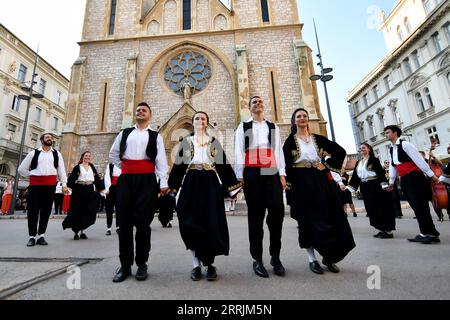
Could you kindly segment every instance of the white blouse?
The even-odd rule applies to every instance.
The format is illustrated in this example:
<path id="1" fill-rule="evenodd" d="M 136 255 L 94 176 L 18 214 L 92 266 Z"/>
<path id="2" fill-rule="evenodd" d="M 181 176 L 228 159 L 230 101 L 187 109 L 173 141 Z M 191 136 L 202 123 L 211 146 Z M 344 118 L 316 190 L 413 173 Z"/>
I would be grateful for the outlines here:
<path id="1" fill-rule="evenodd" d="M 313 138 L 310 138 L 308 143 L 304 142 L 301 138 L 296 137 L 301 153 L 300 157 L 295 163 L 303 162 L 306 161 L 311 162 L 315 162 L 320 161 L 320 157 L 318 155 L 312 139 Z"/>
<path id="2" fill-rule="evenodd" d="M 192 144 L 193 142 L 194 148 L 194 154 L 193 158 L 190 163 L 191 164 L 212 164 L 213 162 L 208 155 L 208 145 L 202 146 L 198 146 L 195 141 L 194 137 L 190 137 Z"/>
<path id="3" fill-rule="evenodd" d="M 84 182 L 94 182 L 95 180 L 93 171 L 90 165 L 87 171 L 81 164 L 79 165 L 80 169 L 80 173 L 78 178 L 77 181 Z"/>
<path id="4" fill-rule="evenodd" d="M 370 171 L 367 169 L 367 165 L 369 158 L 365 159 L 360 160 L 360 161 L 357 168 L 357 174 L 360 179 L 363 180 L 370 178 L 376 177 L 377 175 L 374 171 Z"/>

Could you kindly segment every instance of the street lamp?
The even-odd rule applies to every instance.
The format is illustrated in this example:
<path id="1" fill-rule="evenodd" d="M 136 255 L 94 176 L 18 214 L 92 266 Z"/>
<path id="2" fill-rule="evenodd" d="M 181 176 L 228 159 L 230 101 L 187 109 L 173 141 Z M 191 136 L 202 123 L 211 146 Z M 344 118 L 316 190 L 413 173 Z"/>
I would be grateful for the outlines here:
<path id="1" fill-rule="evenodd" d="M 318 50 L 318 54 L 316 55 L 319 59 L 319 63 L 316 65 L 320 66 L 321 70 L 321 74 L 319 75 L 311 75 L 310 80 L 314 81 L 318 81 L 319 80 L 323 82 L 325 95 L 328 114 L 329 122 L 330 122 L 330 126 L 332 141 L 336 141 L 335 136 L 333 122 L 332 117 L 327 88 L 326 82 L 333 80 L 333 76 L 328 74 L 334 70 L 331 68 L 324 68 L 322 58 L 316 26 L 315 21 L 313 20 Z"/>
<path id="2" fill-rule="evenodd" d="M 15 176 L 15 180 L 12 199 L 9 214 L 12 215 L 14 214 L 18 187 L 20 179 L 19 176 L 18 169 L 22 161 L 23 152 L 26 133 L 28 123 L 29 111 L 31 103 L 32 97 L 41 99 L 45 96 L 39 93 L 33 92 L 33 87 L 36 83 L 34 78 L 37 76 L 36 71 L 38 60 L 38 56 L 39 46 L 35 58 L 31 82 L 29 87 L 23 86 L 20 88 L 25 91 L 28 91 L 28 95 L 19 95 L 18 98 L 22 100 L 27 100 L 27 105 L 25 118 L 23 126 L 22 135 L 21 141 L 19 149 L 18 161 L 16 167 Z"/>

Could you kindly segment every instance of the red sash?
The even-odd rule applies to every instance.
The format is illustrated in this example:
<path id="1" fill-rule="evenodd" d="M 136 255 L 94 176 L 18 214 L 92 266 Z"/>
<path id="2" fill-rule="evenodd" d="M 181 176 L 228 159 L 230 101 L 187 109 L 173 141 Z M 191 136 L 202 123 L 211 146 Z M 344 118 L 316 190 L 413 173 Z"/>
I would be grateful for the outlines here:
<path id="1" fill-rule="evenodd" d="M 154 173 L 155 171 L 155 164 L 149 160 L 123 160 L 122 163 L 122 174 L 145 174 Z"/>
<path id="2" fill-rule="evenodd" d="M 402 177 L 414 171 L 418 171 L 419 172 L 421 171 L 414 162 L 405 162 L 398 165 L 397 164 L 397 169 L 400 177 Z"/>
<path id="3" fill-rule="evenodd" d="M 52 186 L 57 184 L 57 179 L 56 175 L 51 175 L 53 176 L 30 176 L 30 186 Z"/>
<path id="4" fill-rule="evenodd" d="M 246 150 L 245 161 L 245 166 L 248 167 L 271 168 L 275 168 L 277 167 L 276 160 L 273 154 L 272 149 L 252 149 L 247 151 Z"/>
<path id="5" fill-rule="evenodd" d="M 119 176 L 118 178 L 118 176 L 113 176 L 111 180 L 111 184 L 112 186 L 116 186 L 118 181 Z"/>

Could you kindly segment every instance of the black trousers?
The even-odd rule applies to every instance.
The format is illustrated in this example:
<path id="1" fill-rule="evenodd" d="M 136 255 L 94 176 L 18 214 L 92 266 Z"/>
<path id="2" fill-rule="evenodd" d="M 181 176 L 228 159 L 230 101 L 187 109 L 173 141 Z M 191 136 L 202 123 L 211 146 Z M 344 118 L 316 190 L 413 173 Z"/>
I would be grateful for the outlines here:
<path id="1" fill-rule="evenodd" d="M 56 193 L 55 195 L 54 204 L 55 214 L 60 215 L 62 214 L 62 209 L 63 197 L 63 193 Z"/>
<path id="2" fill-rule="evenodd" d="M 439 236 L 440 234 L 436 229 L 433 222 L 430 211 L 428 193 L 429 186 L 427 179 L 422 172 L 412 172 L 401 178 L 401 186 L 411 207 L 414 212 L 418 222 L 420 231 L 424 235 L 428 235 Z"/>
<path id="3" fill-rule="evenodd" d="M 56 186 L 30 186 L 28 189 L 28 199 L 27 197 L 28 205 L 27 210 L 29 236 L 34 237 L 37 235 L 45 234 L 47 227 L 55 195 Z"/>
<path id="4" fill-rule="evenodd" d="M 150 225 L 153 220 L 157 198 L 157 183 L 155 173 L 150 174 L 122 174 L 119 178 L 116 191 L 117 197 L 116 206 L 116 214 L 119 218 L 118 221 L 120 230 L 119 235 L 119 256 L 122 267 L 129 267 L 133 265 L 134 253 L 133 231 L 136 227 L 135 241 L 136 249 L 135 261 L 138 266 L 145 265 L 148 260 L 151 247 L 151 230 Z"/>
<path id="5" fill-rule="evenodd" d="M 106 197 L 105 204 L 105 208 L 107 220 L 107 229 L 111 228 L 113 221 L 113 214 L 116 210 L 116 197 L 117 199 L 116 190 L 116 186 L 110 186 L 108 195 Z M 117 216 L 116 214 L 116 227 L 118 227 Z"/>
<path id="6" fill-rule="evenodd" d="M 282 228 L 285 212 L 284 213 L 283 192 L 280 180 L 279 174 L 271 172 L 267 169 L 248 167 L 244 169 L 244 193 L 248 209 L 248 221 L 250 248 L 251 257 L 256 260 L 262 260 L 263 252 L 263 243 L 264 231 L 263 226 L 267 208 L 268 213 L 266 222 L 270 233 L 270 243 L 269 252 L 272 257 L 279 258 L 281 247 Z"/>

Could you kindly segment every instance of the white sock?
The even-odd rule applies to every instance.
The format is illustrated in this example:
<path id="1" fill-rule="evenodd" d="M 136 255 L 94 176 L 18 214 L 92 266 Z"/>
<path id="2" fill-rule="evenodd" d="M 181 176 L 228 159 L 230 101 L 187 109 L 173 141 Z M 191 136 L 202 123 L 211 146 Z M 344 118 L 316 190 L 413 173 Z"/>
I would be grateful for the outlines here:
<path id="1" fill-rule="evenodd" d="M 45 234 L 40 234 L 42 235 L 38 235 L 37 238 L 37 239 L 42 238 L 44 238 Z"/>
<path id="2" fill-rule="evenodd" d="M 310 248 L 306 249 L 308 254 L 308 258 L 310 263 L 316 261 L 317 261 L 317 257 L 316 259 L 314 248 Z"/>
<path id="3" fill-rule="evenodd" d="M 30 239 L 35 239 L 35 241 L 37 237 L 35 236 L 30 236 Z"/>
<path id="4" fill-rule="evenodd" d="M 195 256 L 195 252 L 196 251 L 192 250 L 191 251 L 193 255 L 193 266 L 194 268 L 202 266 L 201 265 L 199 259 Z"/>

